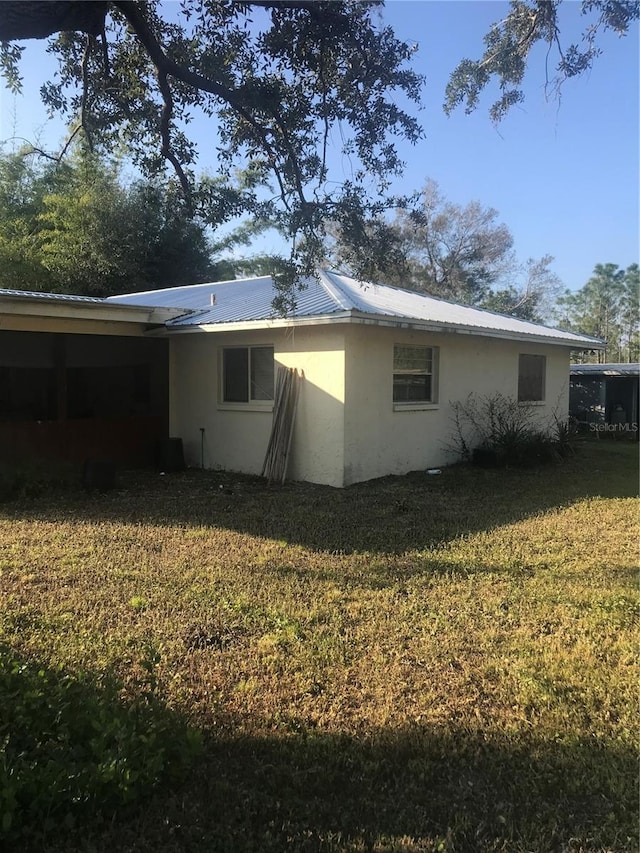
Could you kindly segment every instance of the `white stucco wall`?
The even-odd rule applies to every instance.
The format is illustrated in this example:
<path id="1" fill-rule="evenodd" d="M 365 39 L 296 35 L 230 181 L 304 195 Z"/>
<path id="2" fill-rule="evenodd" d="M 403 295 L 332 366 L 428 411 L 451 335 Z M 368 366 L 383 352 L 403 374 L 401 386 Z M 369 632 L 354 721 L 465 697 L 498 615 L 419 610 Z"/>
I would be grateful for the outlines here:
<path id="1" fill-rule="evenodd" d="M 280 330 L 276 339 L 275 362 L 287 367 L 294 367 L 305 372 L 301 385 L 288 474 L 289 478 L 343 487 L 344 457 L 345 366 L 344 326 L 313 326 L 288 331 Z"/>
<path id="2" fill-rule="evenodd" d="M 201 438 L 200 427 L 204 427 L 204 467 L 260 474 L 272 425 L 272 406 L 221 403 L 219 387 L 221 349 L 226 346 L 243 345 L 273 345 L 276 371 L 278 364 L 303 371 L 288 473 L 289 478 L 337 486 L 343 486 L 344 453 L 344 336 L 342 331 L 328 326 L 295 329 L 278 329 L 247 333 L 204 333 L 175 336 L 171 340 L 170 375 L 170 430 L 172 435 L 182 438 L 187 465 L 201 465 Z"/>
<path id="3" fill-rule="evenodd" d="M 449 464 L 456 458 L 445 450 L 451 442 L 452 429 L 450 401 L 463 400 L 472 392 L 483 396 L 499 392 L 516 398 L 518 382 L 518 357 L 520 353 L 546 355 L 546 391 L 544 405 L 536 405 L 535 410 L 541 421 L 550 419 L 554 411 L 566 418 L 568 404 L 569 350 L 560 347 L 507 341 L 497 339 L 456 334 L 438 334 L 378 327 L 351 326 L 346 339 L 345 485 L 376 477 Z M 438 401 L 434 406 L 410 408 L 393 407 L 393 344 L 417 344 L 439 348 Z"/>
<path id="4" fill-rule="evenodd" d="M 304 371 L 291 450 L 288 477 L 338 487 L 389 474 L 400 474 L 451 463 L 455 458 L 446 452 L 452 433 L 450 401 L 464 400 L 469 393 L 517 395 L 519 353 L 546 355 L 546 391 L 544 404 L 535 406 L 541 420 L 549 420 L 555 410 L 563 418 L 568 410 L 569 350 L 561 347 L 455 334 L 434 334 L 375 326 L 341 325 L 321 325 L 291 329 L 279 329 L 251 332 L 189 334 L 172 337 L 170 365 L 171 435 L 182 437 L 187 465 L 201 465 L 201 426 L 204 430 L 204 467 L 260 474 L 272 425 L 272 409 L 241 404 L 231 406 L 220 403 L 219 380 L 221 347 L 237 345 L 273 345 L 275 363 Z M 420 344 L 439 348 L 438 404 L 412 409 L 393 408 L 393 344 Z"/>

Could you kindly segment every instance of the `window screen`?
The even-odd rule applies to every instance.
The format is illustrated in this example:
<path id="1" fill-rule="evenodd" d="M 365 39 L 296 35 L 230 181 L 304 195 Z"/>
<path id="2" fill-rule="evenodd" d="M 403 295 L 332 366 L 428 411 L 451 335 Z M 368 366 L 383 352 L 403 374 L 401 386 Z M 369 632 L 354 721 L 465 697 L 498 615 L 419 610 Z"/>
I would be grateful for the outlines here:
<path id="1" fill-rule="evenodd" d="M 545 385 L 546 357 L 540 355 L 520 354 L 519 359 L 518 388 L 518 402 L 532 402 L 543 401 L 545 398 Z"/>
<path id="2" fill-rule="evenodd" d="M 223 402 L 232 402 L 247 403 L 253 401 L 269 401 L 274 399 L 274 359 L 273 347 L 242 347 L 224 348 L 223 353 Z"/>
<path id="3" fill-rule="evenodd" d="M 251 379 L 251 384 L 250 388 L 252 400 L 273 400 L 274 396 L 274 372 L 273 347 L 255 347 L 250 349 Z"/>
<path id="4" fill-rule="evenodd" d="M 420 402 L 434 402 L 434 349 L 430 347 L 395 345 L 394 350 L 393 383 L 393 402 L 399 403 Z"/>

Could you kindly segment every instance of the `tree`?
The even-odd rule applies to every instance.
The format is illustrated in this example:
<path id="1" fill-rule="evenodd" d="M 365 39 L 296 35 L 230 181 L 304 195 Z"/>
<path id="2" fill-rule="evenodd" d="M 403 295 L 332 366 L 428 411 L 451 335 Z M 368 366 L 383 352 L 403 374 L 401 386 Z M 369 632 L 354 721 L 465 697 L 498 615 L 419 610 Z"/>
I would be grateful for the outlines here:
<path id="1" fill-rule="evenodd" d="M 130 0 L 103 2 L 0 2 L 0 65 L 10 86 L 19 88 L 20 39 L 52 37 L 49 49 L 59 60 L 59 79 L 42 86 L 44 101 L 53 109 L 67 114 L 93 143 L 112 147 L 124 142 L 138 164 L 153 173 L 166 161 L 172 164 L 188 203 L 216 225 L 242 213 L 274 219 L 293 242 L 292 260 L 307 271 L 324 253 L 325 222 L 342 222 L 345 229 L 363 233 L 364 221 L 398 202 L 387 197 L 391 179 L 403 168 L 393 140 L 403 137 L 415 142 L 421 135 L 420 125 L 399 103 L 418 103 L 422 79 L 407 66 L 413 50 L 375 17 L 378 0 L 238 0 L 182 0 L 180 6 Z M 476 106 L 478 93 L 494 75 L 501 81 L 503 109 L 521 98 L 517 90 L 533 44 L 541 40 L 560 45 L 558 11 L 562 0 L 514 0 L 510 14 L 486 36 L 487 55 L 475 65 L 466 60 L 454 74 L 446 96 L 448 110 L 466 98 L 468 110 Z M 562 53 L 561 73 L 568 77 L 589 68 L 597 53 L 597 35 L 608 28 L 623 34 L 638 15 L 638 2 L 583 0 L 583 11 L 597 17 L 587 32 L 587 50 L 572 47 Z M 198 182 L 191 171 L 198 155 L 187 134 L 189 117 L 196 108 L 212 118 L 212 145 L 218 149 L 223 183 Z M 327 153 L 339 138 L 354 168 L 346 180 L 338 182 L 329 174 Z M 238 165 L 246 170 L 240 186 L 232 178 Z M 272 184 L 267 196 L 258 188 Z"/>
<path id="2" fill-rule="evenodd" d="M 598 361 L 602 363 L 609 361 L 630 362 L 638 360 L 640 339 L 639 276 L 638 265 L 634 263 L 625 270 L 612 263 L 596 264 L 591 277 L 581 289 L 575 292 L 567 292 L 558 301 L 561 323 L 568 328 L 604 339 L 607 343 L 606 349 L 598 355 Z"/>
<path id="3" fill-rule="evenodd" d="M 42 208 L 42 197 L 53 190 L 53 170 L 37 168 L 32 158 L 19 156 L 0 157 L 0 286 L 7 288 L 45 290 L 52 290 L 48 271 L 42 266 L 37 237 L 38 227 L 37 221 Z"/>
<path id="4" fill-rule="evenodd" d="M 554 260 L 553 256 L 546 255 L 539 259 L 528 259 L 523 266 L 515 262 L 506 268 L 503 274 L 503 279 L 482 302 L 481 307 L 501 313 L 508 314 L 527 320 L 538 322 L 545 322 L 551 318 L 561 286 L 561 279 L 549 268 Z"/>
<path id="5" fill-rule="evenodd" d="M 163 186 L 147 180 L 123 183 L 117 163 L 106 161 L 80 147 L 61 167 L 33 162 L 33 158 L 20 153 L 0 158 L 0 286 L 57 291 L 99 296 L 209 280 L 217 277 L 218 270 L 212 259 L 212 249 L 204 225 L 187 215 L 180 192 L 175 185 Z"/>
<path id="6" fill-rule="evenodd" d="M 532 50 L 539 42 L 546 47 L 546 69 L 551 66 L 550 57 L 555 54 L 556 60 L 555 76 L 550 79 L 547 72 L 546 87 L 558 93 L 566 80 L 589 71 L 601 51 L 598 40 L 604 32 L 610 30 L 621 36 L 627 35 L 632 23 L 640 17 L 640 4 L 635 0 L 581 0 L 581 13 L 586 20 L 581 42 L 563 47 L 560 24 L 562 0 L 511 0 L 509 12 L 504 19 L 494 24 L 484 38 L 486 48 L 480 60 L 463 59 L 452 74 L 446 90 L 445 111 L 449 113 L 463 102 L 468 113 L 476 109 L 481 92 L 494 80 L 498 80 L 501 96 L 490 108 L 491 119 L 496 122 L 500 121 L 512 106 L 523 101 L 524 95 L 521 86 Z"/>
<path id="7" fill-rule="evenodd" d="M 393 220 L 379 218 L 369 221 L 363 229 L 353 222 L 350 229 L 344 227 L 344 223 L 333 225 L 334 255 L 337 264 L 353 269 L 366 269 L 369 278 L 400 287 L 417 290 L 431 295 L 530 319 L 538 319 L 541 312 L 547 312 L 549 299 L 555 294 L 559 281 L 549 268 L 554 258 L 548 256 L 519 265 L 513 251 L 513 238 L 507 226 L 498 221 L 498 212 L 473 201 L 463 206 L 446 201 L 434 179 L 428 179 L 418 201 L 411 207 L 398 209 Z"/>
<path id="8" fill-rule="evenodd" d="M 621 317 L 620 321 L 621 331 L 621 348 L 624 356 L 621 360 L 631 363 L 640 362 L 640 267 L 635 263 L 626 268 L 622 282 L 621 307 Z"/>
<path id="9" fill-rule="evenodd" d="M 393 221 L 387 229 L 380 223 L 369 223 L 369 234 L 374 236 L 365 249 L 377 268 L 372 275 L 394 285 L 427 292 L 432 295 L 477 304 L 487 293 L 514 241 L 506 226 L 497 222 L 497 211 L 472 202 L 463 207 L 448 202 L 441 194 L 435 180 L 428 180 L 420 195 L 419 204 L 397 210 Z M 338 254 L 342 260 L 352 265 L 366 242 L 362 235 L 338 233 Z M 389 253 L 389 245 L 395 245 L 395 253 Z M 402 262 L 398 263 L 398 249 L 402 252 Z M 384 234 L 387 238 L 381 241 L 378 236 Z M 381 243 L 374 252 L 376 242 Z"/>
<path id="10" fill-rule="evenodd" d="M 171 163 L 190 206 L 215 226 L 242 213 L 269 217 L 280 225 L 295 244 L 294 258 L 309 265 L 321 255 L 324 223 L 328 213 L 334 219 L 360 211 L 380 209 L 391 178 L 402 170 L 393 137 L 416 141 L 422 133 L 417 121 L 397 104 L 404 100 L 418 102 L 421 78 L 406 67 L 414 49 L 395 38 L 391 29 L 374 23 L 375 2 L 296 0 L 240 2 L 183 1 L 178 8 L 153 2 L 112 2 L 101 3 L 65 2 L 0 3 L 0 39 L 5 40 L 0 58 L 9 85 L 19 87 L 20 39 L 53 36 L 49 46 L 60 62 L 60 80 L 43 85 L 44 103 L 75 120 L 92 144 L 112 147 L 125 143 L 136 164 L 155 175 L 165 160 Z M 212 118 L 212 144 L 219 152 L 220 173 L 227 183 L 197 181 L 191 170 L 198 154 L 185 132 L 189 117 L 196 108 Z M 331 141 L 344 137 L 344 149 L 354 163 L 352 174 L 340 185 L 328 181 L 327 155 Z M 239 185 L 233 171 L 239 166 L 246 170 Z M 273 184 L 267 195 L 258 189 Z"/>

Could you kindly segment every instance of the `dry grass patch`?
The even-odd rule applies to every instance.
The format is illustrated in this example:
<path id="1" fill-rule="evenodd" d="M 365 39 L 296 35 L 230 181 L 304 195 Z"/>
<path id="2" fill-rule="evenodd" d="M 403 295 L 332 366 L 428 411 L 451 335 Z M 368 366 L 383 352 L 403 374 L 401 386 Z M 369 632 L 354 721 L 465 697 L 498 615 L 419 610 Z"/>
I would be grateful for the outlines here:
<path id="1" fill-rule="evenodd" d="M 466 851 L 636 850 L 637 648 L 638 643 L 636 446 L 602 442 L 585 445 L 561 467 L 522 472 L 451 468 L 438 477 L 390 478 L 341 491 L 294 484 L 271 490 L 255 479 L 195 471 L 163 479 L 150 474 L 123 476 L 117 493 L 87 496 L 71 492 L 5 505 L 0 520 L 1 642 L 21 665 L 80 679 L 89 707 L 99 707 L 101 692 L 143 717 L 156 739 L 141 749 L 139 728 L 122 725 L 121 740 L 134 751 L 139 783 L 99 789 L 85 799 L 87 820 L 63 791 L 47 805 L 56 816 L 44 834 L 29 824 L 29 804 L 18 788 L 6 834 L 32 849 L 166 851 Z M 186 768 L 168 746 L 183 743 Z"/>

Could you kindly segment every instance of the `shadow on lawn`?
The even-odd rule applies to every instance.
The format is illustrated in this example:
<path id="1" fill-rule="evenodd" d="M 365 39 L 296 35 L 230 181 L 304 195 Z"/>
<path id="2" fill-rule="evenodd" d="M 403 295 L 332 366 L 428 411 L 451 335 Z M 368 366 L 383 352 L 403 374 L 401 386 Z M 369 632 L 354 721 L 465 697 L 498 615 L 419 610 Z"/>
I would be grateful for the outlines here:
<path id="1" fill-rule="evenodd" d="M 36 500 L 7 505 L 15 516 L 54 519 L 74 517 L 81 519 L 164 526 L 219 527 L 334 554 L 348 554 L 364 551 L 393 555 L 423 549 L 465 534 L 491 529 L 590 497 L 632 497 L 637 495 L 637 444 L 586 442 L 578 446 L 578 454 L 560 464 L 527 470 L 485 470 L 466 465 L 451 466 L 435 477 L 420 471 L 403 477 L 389 477 L 340 490 L 306 484 L 290 483 L 282 487 L 268 487 L 262 478 L 195 470 L 167 476 L 150 473 L 128 472 L 121 477 L 118 490 L 106 493 L 42 495 Z"/>
<path id="2" fill-rule="evenodd" d="M 446 732 L 418 725 L 410 729 L 364 733 L 359 737 L 310 731 L 261 737 L 222 737 L 204 748 L 186 783 L 159 789 L 149 798 L 116 815 L 112 823 L 97 829 L 90 819 L 59 835 L 57 844 L 40 850 L 124 851 L 144 853 L 222 853 L 319 853 L 327 851 L 546 851 L 636 850 L 635 761 L 621 745 L 603 745 L 594 740 L 543 742 L 527 737 L 446 727 Z"/>
<path id="3" fill-rule="evenodd" d="M 585 738 L 544 743 L 532 733 L 506 733 L 449 726 L 439 729 L 421 724 L 398 730 L 363 731 L 359 735 L 324 732 L 298 721 L 296 727 L 251 736 L 234 735 L 234 721 L 226 720 L 217 738 L 203 743 L 177 712 L 169 711 L 158 698 L 134 705 L 124 702 L 113 687 L 98 686 L 90 677 L 46 669 L 0 646 L 0 732 L 4 746 L 0 772 L 0 801 L 4 824 L 0 829 L 0 849 L 30 851 L 95 851 L 234 853 L 319 853 L 323 851 L 428 851 L 533 850 L 540 851 L 633 850 L 636 819 L 634 756 L 624 746 Z"/>
<path id="4" fill-rule="evenodd" d="M 60 668 L 52 669 L 17 654 L 8 646 L 0 643 L 0 850 L 45 850 L 65 837 L 86 833 L 87 829 L 104 823 L 144 798 L 159 784 L 183 778 L 201 744 L 200 733 L 188 727 L 182 716 L 168 710 L 153 694 L 151 670 L 142 668 L 142 682 L 135 698 L 123 700 L 121 684 L 107 672 L 103 674 L 99 685 L 90 673 L 73 673 Z"/>
<path id="5" fill-rule="evenodd" d="M 446 732 L 418 726 L 408 730 L 376 732 L 359 738 L 315 732 L 280 737 L 229 741 L 212 747 L 202 769 L 206 773 L 196 799 L 171 797 L 157 803 L 167 816 L 167 826 L 188 850 L 278 851 L 371 850 L 439 850 L 438 844 L 445 839 L 447 851 L 522 849 L 548 851 L 569 849 L 569 839 L 580 839 L 585 849 L 634 849 L 631 837 L 635 832 L 635 769 L 633 757 L 620 748 L 606 748 L 593 741 L 539 743 L 532 737 L 514 744 L 507 735 L 447 728 Z M 158 836 L 157 849 L 162 849 L 163 832 Z"/>

